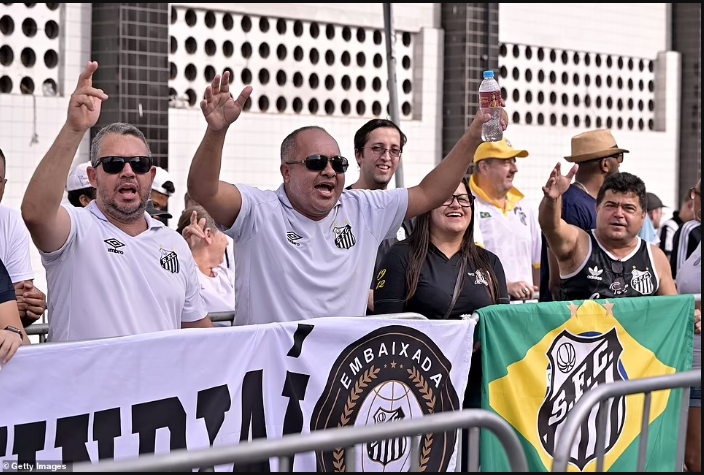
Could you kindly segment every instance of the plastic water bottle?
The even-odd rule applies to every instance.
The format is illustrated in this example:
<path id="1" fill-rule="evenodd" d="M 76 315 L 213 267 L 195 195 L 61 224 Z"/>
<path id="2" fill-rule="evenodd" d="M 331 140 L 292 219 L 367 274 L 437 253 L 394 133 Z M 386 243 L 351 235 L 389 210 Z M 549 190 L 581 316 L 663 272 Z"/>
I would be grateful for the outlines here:
<path id="1" fill-rule="evenodd" d="M 485 114 L 491 114 L 491 119 L 483 124 L 482 133 L 482 139 L 486 142 L 495 142 L 503 140 L 503 130 L 501 124 L 502 101 L 500 88 L 498 83 L 494 77 L 494 71 L 484 71 L 483 76 L 483 80 L 479 88 L 480 104 L 481 111 Z"/>

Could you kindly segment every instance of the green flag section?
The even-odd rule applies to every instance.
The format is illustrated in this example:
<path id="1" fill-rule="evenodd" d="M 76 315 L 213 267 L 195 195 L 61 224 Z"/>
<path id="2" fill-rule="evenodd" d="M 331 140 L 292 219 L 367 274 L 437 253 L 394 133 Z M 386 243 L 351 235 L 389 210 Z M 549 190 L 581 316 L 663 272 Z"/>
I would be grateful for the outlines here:
<path id="1" fill-rule="evenodd" d="M 480 310 L 480 338 L 482 342 L 482 404 L 484 409 L 494 412 L 507 421 L 516 431 L 522 443 L 531 471 L 550 471 L 557 441 L 570 410 L 586 391 L 602 384 L 671 374 L 690 370 L 692 365 L 695 303 L 692 296 L 631 298 L 627 299 L 494 306 Z M 637 466 L 638 446 L 642 422 L 644 395 L 613 398 L 607 406 L 605 471 L 634 471 Z M 655 392 L 652 396 L 646 471 L 674 471 L 682 390 Z M 596 406 L 576 437 L 570 456 L 569 471 L 596 471 Z M 510 469 L 500 442 L 487 431 L 483 431 L 481 450 L 482 471 L 506 471 Z"/>

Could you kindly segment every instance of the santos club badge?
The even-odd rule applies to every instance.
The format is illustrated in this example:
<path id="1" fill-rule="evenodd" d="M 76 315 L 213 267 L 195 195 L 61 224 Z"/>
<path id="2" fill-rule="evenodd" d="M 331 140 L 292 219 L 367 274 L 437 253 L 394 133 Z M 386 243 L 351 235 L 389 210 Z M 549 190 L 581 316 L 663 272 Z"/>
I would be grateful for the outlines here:
<path id="1" fill-rule="evenodd" d="M 325 389 L 311 418 L 311 431 L 339 427 L 381 424 L 435 413 L 460 409 L 457 395 L 450 378 L 451 364 L 436 345 L 424 334 L 410 327 L 388 326 L 377 330 L 348 346 L 340 355 L 332 367 Z M 376 441 L 364 445 L 357 453 L 357 467 L 363 471 L 403 472 L 410 469 L 411 437 Z M 425 434 L 420 438 L 420 470 L 428 472 L 446 471 L 454 451 L 456 433 L 452 431 L 447 433 Z M 316 452 L 318 471 L 345 472 L 345 447 L 328 452 Z"/>

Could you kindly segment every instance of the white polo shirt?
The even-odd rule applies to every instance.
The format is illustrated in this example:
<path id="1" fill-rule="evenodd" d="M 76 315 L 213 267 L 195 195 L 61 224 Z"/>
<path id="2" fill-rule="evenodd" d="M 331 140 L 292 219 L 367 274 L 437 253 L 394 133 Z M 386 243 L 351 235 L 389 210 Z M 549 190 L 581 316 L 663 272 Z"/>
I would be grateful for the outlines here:
<path id="1" fill-rule="evenodd" d="M 41 254 L 47 277 L 48 293 L 49 341 L 67 341 L 113 337 L 181 328 L 181 322 L 193 322 L 204 318 L 207 314 L 200 291 L 198 271 L 187 243 L 180 235 L 145 213 L 149 228 L 145 232 L 133 237 L 111 224 L 93 201 L 87 208 L 64 207 L 71 218 L 71 230 L 67 241 L 60 250 Z"/>
<path id="2" fill-rule="evenodd" d="M 470 187 L 476 199 L 475 204 L 474 218 L 481 231 L 485 248 L 498 256 L 504 268 L 507 282 L 517 282 L 522 281 L 532 284 L 533 280 L 532 268 L 540 268 L 541 258 L 541 232 L 537 218 L 531 208 L 523 203 L 524 195 L 514 188 L 508 194 L 505 208 L 500 207 L 498 203 L 490 199 L 477 185 L 473 174 L 470 183 Z"/>
<path id="3" fill-rule="evenodd" d="M 0 205 L 0 258 L 5 266 L 13 284 L 27 280 L 35 279 L 31 264 L 30 247 L 30 235 L 19 212 L 13 209 Z"/>
<path id="4" fill-rule="evenodd" d="M 236 325 L 305 320 L 310 318 L 334 316 L 364 316 L 366 311 L 369 289 L 378 248 L 382 240 L 395 236 L 405 216 L 408 205 L 408 193 L 406 189 L 384 190 L 345 190 L 328 216 L 319 221 L 313 221 L 294 210 L 282 186 L 276 191 L 264 191 L 244 185 L 237 185 L 242 197 L 242 208 L 233 226 L 227 233 L 235 240 L 236 282 Z"/>

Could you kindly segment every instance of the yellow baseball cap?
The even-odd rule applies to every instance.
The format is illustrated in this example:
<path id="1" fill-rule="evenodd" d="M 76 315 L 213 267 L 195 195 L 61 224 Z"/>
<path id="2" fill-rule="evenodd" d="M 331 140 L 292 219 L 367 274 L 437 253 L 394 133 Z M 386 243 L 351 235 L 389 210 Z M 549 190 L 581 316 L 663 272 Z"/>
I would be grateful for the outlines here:
<path id="1" fill-rule="evenodd" d="M 493 142 L 484 142 L 476 150 L 474 158 L 474 163 L 477 163 L 482 160 L 491 158 L 498 159 L 509 159 L 519 157 L 523 158 L 529 155 L 526 150 L 518 150 L 514 149 L 510 141 L 504 137 L 501 141 Z"/>

